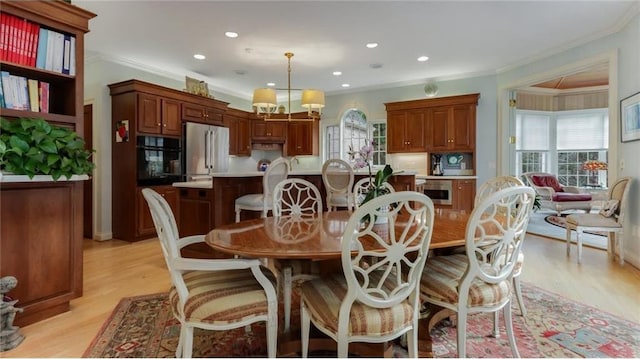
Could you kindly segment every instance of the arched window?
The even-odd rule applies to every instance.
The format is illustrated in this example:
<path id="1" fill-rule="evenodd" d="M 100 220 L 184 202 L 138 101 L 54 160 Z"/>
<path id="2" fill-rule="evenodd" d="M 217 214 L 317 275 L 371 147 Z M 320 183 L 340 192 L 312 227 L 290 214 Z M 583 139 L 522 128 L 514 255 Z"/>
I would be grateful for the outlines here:
<path id="1" fill-rule="evenodd" d="M 357 151 L 365 145 L 367 139 L 372 139 L 374 142 L 374 156 L 373 165 L 386 164 L 386 123 L 382 122 L 376 123 L 369 123 L 364 112 L 356 108 L 351 108 L 344 112 L 342 116 L 339 124 L 327 126 L 325 134 L 325 160 L 333 158 L 339 158 L 349 160 L 349 153 L 350 149 Z"/>

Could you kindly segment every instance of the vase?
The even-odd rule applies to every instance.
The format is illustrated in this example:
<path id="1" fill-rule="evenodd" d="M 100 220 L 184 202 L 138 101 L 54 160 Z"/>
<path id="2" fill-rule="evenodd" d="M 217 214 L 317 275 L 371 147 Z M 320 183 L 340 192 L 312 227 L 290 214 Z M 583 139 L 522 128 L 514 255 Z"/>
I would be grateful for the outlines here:
<path id="1" fill-rule="evenodd" d="M 384 224 L 388 223 L 388 219 L 389 219 L 387 215 L 379 216 L 376 215 L 375 218 L 374 224 Z M 388 208 L 380 207 L 382 208 L 377 208 L 379 209 L 375 212 L 388 212 L 389 210 Z"/>

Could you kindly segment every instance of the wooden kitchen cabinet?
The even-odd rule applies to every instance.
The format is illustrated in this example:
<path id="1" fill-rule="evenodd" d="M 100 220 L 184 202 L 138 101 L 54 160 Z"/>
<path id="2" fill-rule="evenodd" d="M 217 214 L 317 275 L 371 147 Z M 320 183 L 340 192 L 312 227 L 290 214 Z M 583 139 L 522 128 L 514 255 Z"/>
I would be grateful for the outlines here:
<path id="1" fill-rule="evenodd" d="M 427 110 L 427 149 L 430 152 L 447 151 L 470 151 L 475 149 L 475 130 L 476 104 L 463 104 L 457 105 L 431 108 Z"/>
<path id="2" fill-rule="evenodd" d="M 426 151 L 424 110 L 418 109 L 416 110 L 404 110 L 388 112 L 387 125 L 387 153 L 393 153 L 424 152 Z"/>
<path id="3" fill-rule="evenodd" d="M 229 154 L 239 156 L 251 156 L 251 128 L 250 121 L 247 117 L 247 113 L 239 110 L 232 109 L 228 109 L 224 116 L 223 125 L 229 128 Z"/>
<path id="4" fill-rule="evenodd" d="M 453 196 L 452 200 L 454 209 L 472 211 L 473 210 L 475 197 L 476 187 L 476 180 L 472 179 L 458 179 L 453 181 Z"/>
<path id="5" fill-rule="evenodd" d="M 173 100 L 150 94 L 143 93 L 139 93 L 137 98 L 138 106 L 138 115 L 137 128 L 139 133 L 152 134 L 160 134 L 170 136 L 180 137 L 182 132 L 180 110 L 180 102 Z"/>
<path id="6" fill-rule="evenodd" d="M 476 119 L 476 109 L 480 93 L 472 94 L 419 100 L 385 103 L 387 112 L 388 148 L 388 153 L 419 152 L 456 152 L 475 153 Z"/>
<path id="7" fill-rule="evenodd" d="M 180 237 L 183 237 L 200 234 L 207 234 L 214 226 L 214 210 L 213 191 L 210 189 L 194 188 L 179 188 L 180 217 L 178 217 L 178 222 Z"/>
<path id="8" fill-rule="evenodd" d="M 293 121 L 288 123 L 288 127 L 286 141 L 286 152 L 282 155 L 286 156 L 307 155 L 313 155 L 317 156 L 319 152 L 319 123 L 318 119 L 313 121 Z"/>
<path id="9" fill-rule="evenodd" d="M 156 230 L 154 225 L 148 205 L 142 193 L 142 189 L 147 187 L 139 187 L 137 193 L 136 199 L 137 219 L 137 236 L 143 236 L 156 234 Z M 150 188 L 159 193 L 169 204 L 176 218 L 179 218 L 179 194 L 177 188 L 170 186 L 151 186 Z"/>
<path id="10" fill-rule="evenodd" d="M 252 123 L 252 127 L 251 131 L 253 140 L 264 141 L 272 141 L 285 142 L 287 133 L 287 122 L 283 121 L 275 121 L 253 120 Z"/>
<path id="11" fill-rule="evenodd" d="M 182 103 L 182 119 L 185 121 L 190 121 L 197 122 L 206 123 L 214 125 L 223 125 L 223 115 L 226 111 L 223 109 L 210 107 L 202 105 L 189 103 Z"/>

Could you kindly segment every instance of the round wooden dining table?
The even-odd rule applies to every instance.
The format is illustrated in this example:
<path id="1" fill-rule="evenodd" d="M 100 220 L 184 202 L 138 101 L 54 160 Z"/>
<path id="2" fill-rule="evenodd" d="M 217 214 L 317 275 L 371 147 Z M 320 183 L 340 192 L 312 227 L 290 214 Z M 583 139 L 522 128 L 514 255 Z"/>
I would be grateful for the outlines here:
<path id="1" fill-rule="evenodd" d="M 327 267 L 340 268 L 340 264 L 334 261 L 341 259 L 341 240 L 347 223 L 352 213 L 348 211 L 330 211 L 310 218 L 270 217 L 247 220 L 222 226 L 212 230 L 205 236 L 206 243 L 215 250 L 243 257 L 284 260 L 298 259 L 322 261 L 335 260 Z M 461 246 L 465 245 L 465 233 L 470 211 L 437 208 L 434 212 L 434 222 L 430 248 L 434 250 Z M 432 356 L 429 332 L 434 323 L 434 315 L 422 320 L 419 329 L 419 356 Z M 438 321 L 447 316 L 441 313 L 435 317 Z M 284 350 L 279 349 L 279 353 L 289 353 L 291 346 Z M 279 348 L 283 347 L 279 338 Z"/>

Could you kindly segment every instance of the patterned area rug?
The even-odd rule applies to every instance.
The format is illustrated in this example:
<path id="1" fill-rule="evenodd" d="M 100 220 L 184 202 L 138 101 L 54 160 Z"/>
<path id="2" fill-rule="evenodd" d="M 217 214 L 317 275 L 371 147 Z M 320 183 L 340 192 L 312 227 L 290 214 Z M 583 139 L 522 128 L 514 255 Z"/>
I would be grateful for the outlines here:
<path id="1" fill-rule="evenodd" d="M 526 320 L 521 316 L 515 302 L 513 308 L 514 328 L 521 357 L 638 357 L 640 353 L 640 325 L 545 291 L 524 282 L 523 293 L 528 314 Z M 123 298 L 82 357 L 174 357 L 179 335 L 179 324 L 173 317 L 167 302 L 167 293 Z M 195 330 L 194 357 L 247 357 L 266 356 L 265 331 L 264 323 L 253 325 L 249 332 L 244 328 L 219 332 Z M 492 330 L 492 316 L 487 314 L 475 314 L 468 319 L 467 356 L 472 357 L 513 357 L 502 324 L 500 339 L 489 336 Z M 457 357 L 456 346 L 456 329 L 444 320 L 431 332 L 434 342 L 434 352 L 437 357 Z M 406 351 L 397 346 L 394 350 L 394 357 L 407 357 Z M 292 325 L 295 329 L 299 325 L 297 312 L 293 312 Z"/>

